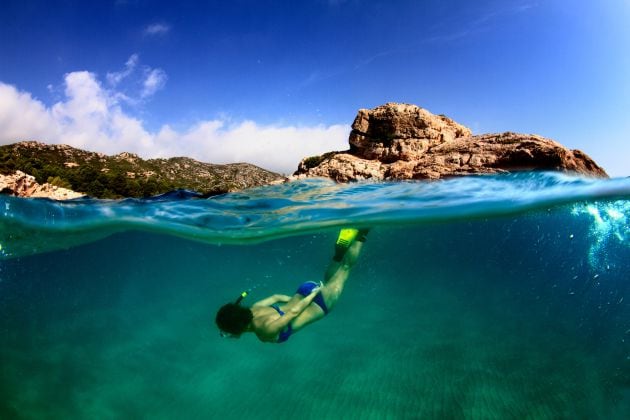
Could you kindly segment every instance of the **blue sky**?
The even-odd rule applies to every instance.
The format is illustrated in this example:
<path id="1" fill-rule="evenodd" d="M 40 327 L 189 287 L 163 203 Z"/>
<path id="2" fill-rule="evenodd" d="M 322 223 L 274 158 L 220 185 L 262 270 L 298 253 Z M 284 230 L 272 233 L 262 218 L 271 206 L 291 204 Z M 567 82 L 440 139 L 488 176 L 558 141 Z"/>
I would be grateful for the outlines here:
<path id="1" fill-rule="evenodd" d="M 413 103 L 469 126 L 475 134 L 506 131 L 540 134 L 588 153 L 613 176 L 630 176 L 630 114 L 630 1 L 620 0 L 411 1 L 314 0 L 310 1 L 145 1 L 141 0 L 81 1 L 4 1 L 0 4 L 0 143 L 5 144 L 28 138 L 53 143 L 65 143 L 107 153 L 130 151 L 145 157 L 185 155 L 212 162 L 248 161 L 281 172 L 292 172 L 301 157 L 346 147 L 349 128 L 358 108 L 371 108 L 390 101 Z"/>

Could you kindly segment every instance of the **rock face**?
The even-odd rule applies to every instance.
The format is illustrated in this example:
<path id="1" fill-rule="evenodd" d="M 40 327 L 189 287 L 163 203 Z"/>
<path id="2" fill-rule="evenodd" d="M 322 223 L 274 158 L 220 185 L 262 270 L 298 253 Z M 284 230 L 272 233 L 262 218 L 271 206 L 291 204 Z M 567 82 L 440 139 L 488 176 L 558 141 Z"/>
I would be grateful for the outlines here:
<path id="1" fill-rule="evenodd" d="M 470 129 L 442 115 L 435 115 L 414 105 L 389 103 L 371 110 L 361 109 L 354 121 L 349 139 L 350 150 L 342 152 L 334 152 L 302 160 L 295 175 L 299 177 L 326 177 L 342 182 L 365 179 L 388 180 L 417 179 L 435 179 L 473 174 L 489 174 L 525 170 L 543 170 L 571 172 L 596 177 L 607 177 L 605 171 L 583 152 L 566 148 L 554 141 L 540 136 L 513 133 L 489 134 L 473 136 Z"/>
<path id="2" fill-rule="evenodd" d="M 76 198 L 83 197 L 84 195 L 71 190 L 46 183 L 42 185 L 38 184 L 33 176 L 24 173 L 17 170 L 14 174 L 8 175 L 0 175 L 0 194 L 7 194 L 22 197 L 43 197 L 58 200 L 66 200 Z"/>

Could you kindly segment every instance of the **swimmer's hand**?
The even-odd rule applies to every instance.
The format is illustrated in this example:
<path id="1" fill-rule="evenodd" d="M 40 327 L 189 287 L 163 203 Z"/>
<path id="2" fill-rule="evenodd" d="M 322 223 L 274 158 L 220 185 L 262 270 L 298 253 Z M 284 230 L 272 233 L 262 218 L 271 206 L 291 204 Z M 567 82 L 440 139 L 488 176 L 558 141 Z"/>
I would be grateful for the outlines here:
<path id="1" fill-rule="evenodd" d="M 306 296 L 305 295 L 304 299 L 301 301 L 306 303 L 306 305 L 307 305 L 314 300 L 315 296 L 321 292 L 323 285 L 321 281 L 317 286 L 312 289 L 310 293 Z"/>
<path id="2" fill-rule="evenodd" d="M 312 289 L 311 294 L 315 294 L 319 293 L 324 286 L 323 282 L 321 280 L 318 285 L 316 287 Z"/>
<path id="3" fill-rule="evenodd" d="M 278 319 L 283 321 L 283 327 L 289 321 L 286 321 L 296 317 L 313 301 L 315 297 L 321 290 L 324 285 L 321 281 L 318 286 L 314 287 L 309 294 L 302 299 L 297 302 L 289 308 L 286 308 L 285 315 Z"/>

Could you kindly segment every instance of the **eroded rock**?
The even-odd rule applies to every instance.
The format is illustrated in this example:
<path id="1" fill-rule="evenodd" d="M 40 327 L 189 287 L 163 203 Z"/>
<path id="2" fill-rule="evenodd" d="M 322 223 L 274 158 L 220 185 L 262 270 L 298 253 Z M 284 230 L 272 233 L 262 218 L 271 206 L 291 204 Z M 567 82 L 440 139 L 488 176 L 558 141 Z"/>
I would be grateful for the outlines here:
<path id="1" fill-rule="evenodd" d="M 317 157 L 303 159 L 294 175 L 298 177 L 326 177 L 342 182 L 365 179 L 386 180 L 419 179 L 435 179 L 473 174 L 488 174 L 526 170 L 562 171 L 597 177 L 607 177 L 606 172 L 581 150 L 570 150 L 550 139 L 535 135 L 513 133 L 489 134 L 473 136 L 471 130 L 445 116 L 435 114 L 414 105 L 389 103 L 371 110 L 361 109 L 354 121 L 349 140 L 350 150 L 341 152 L 333 152 Z"/>
<path id="2" fill-rule="evenodd" d="M 84 194 L 78 193 L 74 191 L 47 183 L 41 185 L 37 183 L 34 177 L 25 173 L 17 170 L 15 173 L 8 175 L 0 175 L 0 193 L 5 194 L 22 197 L 35 197 L 50 198 L 56 200 L 66 200 L 75 198 L 84 197 Z"/>

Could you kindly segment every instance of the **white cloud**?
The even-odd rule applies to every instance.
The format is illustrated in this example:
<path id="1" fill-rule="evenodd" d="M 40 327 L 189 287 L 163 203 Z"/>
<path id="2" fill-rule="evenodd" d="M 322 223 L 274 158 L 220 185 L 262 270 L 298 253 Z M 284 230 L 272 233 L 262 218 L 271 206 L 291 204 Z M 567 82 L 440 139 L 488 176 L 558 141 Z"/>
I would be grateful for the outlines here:
<path id="1" fill-rule="evenodd" d="M 252 121 L 246 121 L 235 124 L 229 124 L 221 120 L 210 120 L 201 122 L 181 133 L 176 132 L 168 126 L 164 126 L 156 136 L 155 144 L 159 145 L 161 154 L 165 156 L 174 156 L 179 155 L 198 156 L 202 160 L 215 163 L 248 162 L 282 173 L 292 173 L 301 159 L 305 157 L 320 154 L 333 150 L 347 149 L 348 127 L 344 125 L 302 127 L 290 126 L 260 125 Z"/>
<path id="2" fill-rule="evenodd" d="M 129 77 L 134 71 L 139 62 L 139 58 L 138 54 L 132 54 L 125 64 L 125 69 L 119 72 L 107 73 L 106 78 L 110 85 L 115 86 L 125 79 Z"/>
<path id="3" fill-rule="evenodd" d="M 117 100 L 133 106 L 137 106 L 144 100 L 152 96 L 166 84 L 167 76 L 164 70 L 157 68 L 155 69 L 145 65 L 140 65 L 139 54 L 132 54 L 127 61 L 123 70 L 115 72 L 110 72 L 106 74 L 106 79 L 110 87 L 116 90 L 114 97 Z M 140 68 L 138 72 L 135 71 Z"/>
<path id="4" fill-rule="evenodd" d="M 144 34 L 148 36 L 155 36 L 166 35 L 169 31 L 170 33 L 171 26 L 163 23 L 155 23 L 147 26 L 144 30 Z"/>
<path id="5" fill-rule="evenodd" d="M 34 139 L 51 137 L 55 139 L 59 137 L 55 122 L 50 109 L 46 108 L 44 104 L 34 98 L 28 93 L 20 92 L 14 87 L 0 82 L 0 144 L 6 144 L 12 142 L 8 139 Z"/>
<path id="6" fill-rule="evenodd" d="M 188 156 L 201 161 L 216 163 L 248 162 L 280 173 L 293 173 L 302 157 L 320 154 L 328 151 L 346 149 L 349 128 L 345 125 L 299 127 L 282 125 L 260 125 L 253 121 L 229 122 L 229 118 L 224 118 L 200 121 L 192 126 L 181 130 L 176 130 L 165 124 L 156 132 L 148 131 L 143 121 L 125 112 L 120 105 L 120 92 L 105 89 L 94 74 L 86 71 L 68 73 L 64 80 L 64 99 L 48 107 L 28 93 L 19 91 L 16 87 L 0 82 L 0 144 L 7 144 L 28 139 L 34 139 L 49 143 L 61 143 L 108 154 L 115 154 L 125 151 L 136 153 L 145 158 L 181 156 Z M 164 83 L 165 74 L 151 70 L 147 76 L 145 86 L 152 95 Z"/>
<path id="7" fill-rule="evenodd" d="M 146 77 L 143 83 L 143 88 L 141 93 L 141 97 L 144 98 L 151 96 L 165 85 L 167 78 L 166 74 L 163 70 L 159 69 L 151 69 L 146 72 Z"/>

